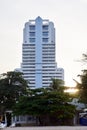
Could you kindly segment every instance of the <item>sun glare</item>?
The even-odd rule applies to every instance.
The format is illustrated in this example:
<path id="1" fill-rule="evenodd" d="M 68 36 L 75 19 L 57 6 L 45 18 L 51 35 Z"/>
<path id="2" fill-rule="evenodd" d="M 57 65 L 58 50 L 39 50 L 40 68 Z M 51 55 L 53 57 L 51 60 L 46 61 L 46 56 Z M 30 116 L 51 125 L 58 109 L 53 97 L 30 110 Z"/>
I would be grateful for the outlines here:
<path id="1" fill-rule="evenodd" d="M 78 92 L 78 88 L 77 90 L 75 87 L 71 87 L 73 88 L 70 88 L 64 91 L 70 93 L 74 93 Z"/>

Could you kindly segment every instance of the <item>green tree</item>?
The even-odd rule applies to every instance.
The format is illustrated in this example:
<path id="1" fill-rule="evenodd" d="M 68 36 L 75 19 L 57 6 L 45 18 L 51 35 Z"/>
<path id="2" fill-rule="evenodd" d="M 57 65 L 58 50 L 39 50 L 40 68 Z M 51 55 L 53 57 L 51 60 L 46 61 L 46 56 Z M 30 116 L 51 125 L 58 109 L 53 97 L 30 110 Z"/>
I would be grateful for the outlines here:
<path id="1" fill-rule="evenodd" d="M 10 72 L 6 72 L 8 73 L 1 74 L 0 79 L 0 106 L 1 112 L 3 112 L 7 109 L 12 109 L 12 108 L 17 101 L 19 100 L 19 96 L 25 95 L 27 94 L 27 90 L 25 89 L 29 86 L 27 86 L 27 82 L 24 80 L 22 75 L 24 75 L 20 72 L 16 72 L 12 71 Z"/>
<path id="2" fill-rule="evenodd" d="M 27 114 L 36 116 L 39 119 L 40 125 L 58 125 L 58 123 L 61 119 L 61 123 L 62 123 L 67 120 L 72 118 L 74 115 L 75 111 L 75 107 L 67 102 L 71 101 L 70 100 L 69 96 L 66 92 L 65 94 L 61 89 L 56 88 L 58 89 L 50 89 L 50 87 L 46 88 L 44 88 L 34 89 L 30 90 L 30 92 L 28 96 L 29 97 L 22 96 L 24 97 L 21 97 L 19 101 L 14 108 L 14 114 L 19 115 L 25 115 Z M 60 85 L 57 87 L 61 87 Z M 53 120 L 54 118 L 54 122 Z"/>
<path id="3" fill-rule="evenodd" d="M 77 75 L 80 77 L 81 83 L 78 83 L 77 81 L 77 87 L 79 90 L 78 97 L 79 95 L 79 101 L 83 103 L 87 104 L 87 70 L 83 70 L 81 75 Z"/>
<path id="4" fill-rule="evenodd" d="M 58 79 L 52 78 L 52 82 L 49 87 L 53 90 L 59 91 L 57 90 L 61 91 L 59 90 L 64 90 L 64 81 L 60 79 Z"/>
<path id="5" fill-rule="evenodd" d="M 78 75 L 80 78 L 80 84 L 79 82 L 75 80 L 75 82 L 78 84 L 76 86 L 79 91 L 78 92 L 78 97 L 79 101 L 87 105 L 87 69 L 83 69 L 85 70 L 82 70 L 82 74 Z M 81 62 L 85 63 L 86 65 L 87 61 L 87 54 L 82 54 L 82 57 Z"/>

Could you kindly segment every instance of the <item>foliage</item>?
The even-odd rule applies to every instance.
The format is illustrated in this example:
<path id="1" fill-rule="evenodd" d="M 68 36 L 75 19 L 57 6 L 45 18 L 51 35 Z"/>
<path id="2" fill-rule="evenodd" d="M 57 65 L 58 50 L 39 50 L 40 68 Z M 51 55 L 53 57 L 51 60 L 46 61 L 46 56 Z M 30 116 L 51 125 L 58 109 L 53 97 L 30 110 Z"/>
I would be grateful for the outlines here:
<path id="1" fill-rule="evenodd" d="M 12 109 L 13 105 L 19 100 L 19 96 L 26 95 L 27 82 L 23 79 L 22 74 L 23 73 L 17 72 L 12 71 L 10 72 L 6 72 L 8 73 L 1 74 L 0 79 L 0 107 L 2 112 L 2 110 L 5 111 L 7 109 Z"/>
<path id="2" fill-rule="evenodd" d="M 53 90 L 58 90 L 56 91 L 60 90 L 58 91 L 63 91 L 64 89 L 63 85 L 64 87 L 64 81 L 60 79 L 54 79 L 53 77 L 52 82 L 49 87 Z M 60 88 L 60 86 L 61 86 L 61 87 Z"/>
<path id="3" fill-rule="evenodd" d="M 46 120 L 42 121 L 42 120 L 46 118 L 50 120 L 50 122 L 52 118 L 49 117 L 55 117 L 57 120 L 58 123 L 58 120 L 62 119 L 71 118 L 74 116 L 75 111 L 75 107 L 67 102 L 71 101 L 70 100 L 70 98 L 68 94 L 63 91 L 60 90 L 63 90 L 62 86 L 58 86 L 58 87 L 53 89 L 53 88 L 51 89 L 50 87 L 46 88 L 30 89 L 28 96 L 25 96 L 21 97 L 19 101 L 14 108 L 14 114 L 19 115 L 25 115 L 27 114 L 37 116 L 40 122 L 45 122 L 44 124 L 46 125 Z M 48 122 L 47 124 L 49 124 Z M 54 87 L 54 84 L 53 85 Z M 51 123 L 52 125 L 52 122 Z"/>
<path id="4" fill-rule="evenodd" d="M 85 70 L 82 70 L 82 74 L 77 76 L 81 77 L 80 78 L 80 82 L 82 83 L 79 83 L 79 82 L 75 80 L 76 84 L 77 84 L 76 87 L 79 91 L 78 92 L 78 96 L 77 94 L 79 101 L 80 102 L 81 102 L 85 104 L 86 106 L 87 104 L 87 69 L 83 69 Z M 82 61 L 85 65 L 87 62 L 87 54 L 82 54 L 83 58 L 82 56 L 81 63 Z"/>
<path id="5" fill-rule="evenodd" d="M 82 75 L 77 75 L 80 77 L 81 81 L 81 83 L 77 83 L 77 87 L 79 90 L 79 101 L 84 103 L 87 104 L 87 70 L 83 70 L 82 73 L 83 71 Z"/>

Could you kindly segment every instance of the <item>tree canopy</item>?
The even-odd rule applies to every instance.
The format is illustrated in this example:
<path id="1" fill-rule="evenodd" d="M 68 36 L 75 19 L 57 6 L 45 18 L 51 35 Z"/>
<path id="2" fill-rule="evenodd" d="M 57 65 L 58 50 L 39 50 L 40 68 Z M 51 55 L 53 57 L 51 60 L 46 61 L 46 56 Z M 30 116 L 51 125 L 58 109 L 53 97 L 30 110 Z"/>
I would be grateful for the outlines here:
<path id="1" fill-rule="evenodd" d="M 77 75 L 80 77 L 81 83 L 77 82 L 77 86 L 75 86 L 79 89 L 78 94 L 79 101 L 85 104 L 87 104 L 87 70 L 83 70 L 81 75 Z"/>
<path id="2" fill-rule="evenodd" d="M 76 86 L 79 91 L 78 92 L 78 96 L 79 102 L 81 102 L 85 104 L 86 106 L 87 104 L 87 69 L 83 69 L 85 70 L 82 70 L 82 74 L 77 75 L 80 77 L 80 84 L 79 82 L 75 80 L 77 84 L 76 85 Z M 82 54 L 83 57 L 82 58 L 81 62 L 85 63 L 86 65 L 87 61 L 87 54 Z"/>
<path id="3" fill-rule="evenodd" d="M 63 120 L 68 118 L 69 119 L 73 117 L 75 112 L 75 106 L 74 106 L 69 103 L 70 99 L 69 95 L 63 91 L 60 90 L 63 90 L 62 86 L 59 85 L 55 90 L 55 87 L 51 89 L 50 87 L 46 88 L 30 89 L 29 95 L 27 96 L 25 96 L 21 97 L 19 101 L 14 108 L 14 114 L 19 115 L 27 115 L 25 114 L 33 115 L 37 117 L 38 117 L 39 121 L 40 121 L 41 125 L 45 125 L 51 123 L 49 124 L 53 124 L 52 118 L 53 120 L 54 118 L 55 122 L 53 122 L 58 124 L 58 122 L 60 119 Z M 51 86 L 53 85 L 54 86 L 54 81 L 53 84 L 51 84 Z M 55 80 L 54 78 L 53 82 L 54 80 Z M 61 122 L 62 124 L 62 121 Z"/>
<path id="4" fill-rule="evenodd" d="M 26 95 L 26 91 L 27 93 L 26 89 L 28 86 L 27 87 L 27 82 L 24 80 L 22 75 L 24 75 L 20 72 L 19 72 L 9 71 L 11 72 L 4 73 L 0 75 L 0 106 L 1 110 L 6 111 L 4 110 L 9 109 L 11 110 L 14 104 L 19 100 L 19 96 Z"/>

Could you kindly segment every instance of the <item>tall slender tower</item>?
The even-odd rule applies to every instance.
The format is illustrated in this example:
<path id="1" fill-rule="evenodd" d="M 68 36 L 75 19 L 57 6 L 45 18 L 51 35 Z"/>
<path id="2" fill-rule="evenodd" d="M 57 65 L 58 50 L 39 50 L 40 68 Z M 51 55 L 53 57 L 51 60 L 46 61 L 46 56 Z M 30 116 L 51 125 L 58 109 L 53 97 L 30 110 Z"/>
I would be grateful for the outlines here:
<path id="1" fill-rule="evenodd" d="M 25 23 L 25 26 L 23 32 L 23 37 L 22 54 L 22 70 L 24 74 L 24 79 L 29 81 L 30 82 L 29 85 L 31 87 L 48 87 L 50 85 L 51 81 L 52 78 L 56 78 L 64 80 L 64 70 L 61 68 L 57 68 L 57 65 L 55 61 L 55 30 L 53 22 L 51 22 L 48 20 L 44 19 L 44 20 L 40 17 L 38 17 L 34 20 L 29 20 L 29 22 Z"/>

